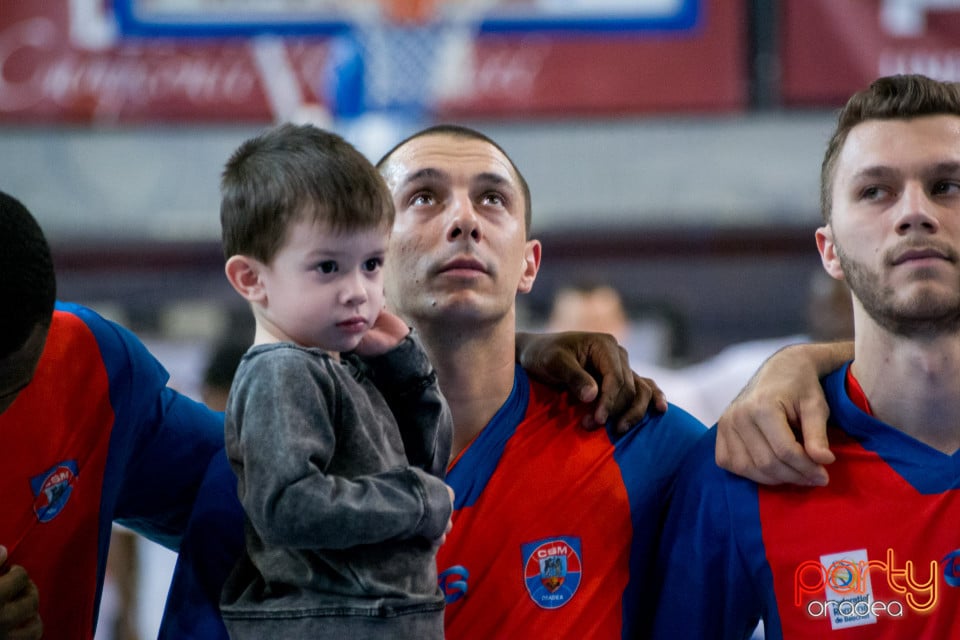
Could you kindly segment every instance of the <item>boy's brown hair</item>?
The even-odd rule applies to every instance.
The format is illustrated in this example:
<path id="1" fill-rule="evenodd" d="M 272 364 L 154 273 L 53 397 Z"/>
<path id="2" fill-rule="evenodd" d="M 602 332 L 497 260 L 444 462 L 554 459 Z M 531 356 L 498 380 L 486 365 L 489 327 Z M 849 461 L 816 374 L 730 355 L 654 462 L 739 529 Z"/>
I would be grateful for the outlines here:
<path id="1" fill-rule="evenodd" d="M 246 255 L 265 263 L 270 262 L 285 241 L 290 224 L 306 219 L 322 223 L 335 233 L 382 227 L 389 230 L 392 226 L 395 214 L 391 195 L 379 173 L 369 160 L 340 136 L 311 125 L 284 124 L 244 142 L 232 155 L 226 164 L 221 181 L 221 207 L 222 245 L 225 256 Z"/>

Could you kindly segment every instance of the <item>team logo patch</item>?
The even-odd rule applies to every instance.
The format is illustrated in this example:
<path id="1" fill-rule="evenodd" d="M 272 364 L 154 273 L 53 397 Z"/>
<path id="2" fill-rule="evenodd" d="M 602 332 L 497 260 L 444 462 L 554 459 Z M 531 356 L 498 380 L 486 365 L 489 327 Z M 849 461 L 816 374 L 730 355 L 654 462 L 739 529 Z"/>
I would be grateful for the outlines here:
<path id="1" fill-rule="evenodd" d="M 570 601 L 578 589 L 582 577 L 581 543 L 579 538 L 562 536 L 523 544 L 521 548 L 522 554 L 525 586 L 532 600 L 539 606 L 546 609 L 555 609 L 563 606 Z"/>
<path id="2" fill-rule="evenodd" d="M 943 568 L 943 574 L 945 582 L 951 587 L 960 587 L 960 548 L 947 554 L 942 560 Z"/>
<path id="3" fill-rule="evenodd" d="M 48 470 L 30 479 L 31 488 L 35 497 L 33 507 L 39 522 L 48 522 L 57 516 L 63 509 L 73 491 L 73 487 L 78 471 L 76 461 L 68 460 L 57 464 Z"/>

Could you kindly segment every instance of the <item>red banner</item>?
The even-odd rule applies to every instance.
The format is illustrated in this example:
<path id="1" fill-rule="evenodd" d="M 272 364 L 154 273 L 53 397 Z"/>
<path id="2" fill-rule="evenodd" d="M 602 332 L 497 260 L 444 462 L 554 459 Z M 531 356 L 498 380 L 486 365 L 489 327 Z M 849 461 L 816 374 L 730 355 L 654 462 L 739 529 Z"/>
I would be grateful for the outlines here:
<path id="1" fill-rule="evenodd" d="M 275 121 L 292 117 L 306 109 L 326 109 L 333 106 L 330 80 L 337 39 L 328 36 L 187 38 L 181 37 L 123 37 L 103 0 L 4 0 L 0 20 L 0 123 L 106 123 Z M 740 110 L 746 103 L 744 3 L 702 0 L 696 24 L 687 30 L 646 33 L 610 32 L 583 34 L 513 31 L 476 34 L 457 91 L 445 94 L 434 106 L 438 116 L 493 117 L 622 115 L 655 112 Z"/>
<path id="2" fill-rule="evenodd" d="M 866 87 L 877 77 L 901 73 L 921 73 L 941 80 L 960 81 L 960 0 L 783 0 L 782 29 L 782 99 L 787 106 L 836 106 L 844 104 L 851 94 Z"/>

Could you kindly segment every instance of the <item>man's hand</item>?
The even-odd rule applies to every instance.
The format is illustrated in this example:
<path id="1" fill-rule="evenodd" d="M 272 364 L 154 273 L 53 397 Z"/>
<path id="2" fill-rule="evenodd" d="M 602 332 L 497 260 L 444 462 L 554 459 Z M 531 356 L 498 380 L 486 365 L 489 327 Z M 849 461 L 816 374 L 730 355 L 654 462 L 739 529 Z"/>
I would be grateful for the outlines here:
<path id="1" fill-rule="evenodd" d="M 588 428 L 603 426 L 610 419 L 616 419 L 616 432 L 623 433 L 642 419 L 652 402 L 655 409 L 661 412 L 667 410 L 667 402 L 664 394 L 652 380 L 639 376 L 631 370 L 627 353 L 611 335 L 587 332 L 569 332 L 540 334 L 517 332 L 517 360 L 531 376 L 547 384 L 564 388 L 584 402 L 597 402 L 593 414 L 584 418 L 584 426 Z"/>
<path id="2" fill-rule="evenodd" d="M 787 483 L 818 486 L 826 485 L 829 479 L 825 466 L 834 461 L 826 434 L 826 423 L 830 412 L 818 379 L 853 357 L 853 343 L 832 343 L 828 344 L 795 345 L 782 349 L 768 359 L 720 418 L 717 428 L 716 460 L 718 465 L 732 472 L 763 484 Z M 795 432 L 802 434 L 802 441 L 798 442 Z"/>
<path id="3" fill-rule="evenodd" d="M 39 596 L 37 587 L 29 578 L 25 569 L 19 565 L 7 566 L 7 551 L 5 547 L 0 546 L 0 640 L 36 640 L 42 637 L 42 623 L 39 616 Z"/>

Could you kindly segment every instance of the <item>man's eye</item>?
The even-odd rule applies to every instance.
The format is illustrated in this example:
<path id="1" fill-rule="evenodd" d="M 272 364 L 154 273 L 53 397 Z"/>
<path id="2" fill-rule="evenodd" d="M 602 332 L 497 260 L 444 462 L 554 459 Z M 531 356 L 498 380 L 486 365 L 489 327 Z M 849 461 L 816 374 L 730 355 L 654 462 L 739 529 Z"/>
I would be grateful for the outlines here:
<path id="1" fill-rule="evenodd" d="M 324 261 L 319 263 L 316 268 L 318 271 L 324 274 L 335 273 L 338 269 L 337 262 L 330 260 L 332 261 Z"/>
<path id="2" fill-rule="evenodd" d="M 498 206 L 504 206 L 505 200 L 500 193 L 492 192 L 484 195 L 483 198 L 483 203 Z"/>
<path id="3" fill-rule="evenodd" d="M 955 195 L 960 193 L 960 183 L 951 181 L 943 181 L 935 184 L 933 190 L 933 194 L 938 195 Z"/>
<path id="4" fill-rule="evenodd" d="M 888 192 L 885 188 L 878 186 L 870 186 L 865 188 L 861 192 L 861 198 L 868 200 L 876 200 L 881 198 Z"/>
<path id="5" fill-rule="evenodd" d="M 434 203 L 434 199 L 432 194 L 422 192 L 414 195 L 411 201 L 411 205 L 422 206 L 430 205 Z"/>

